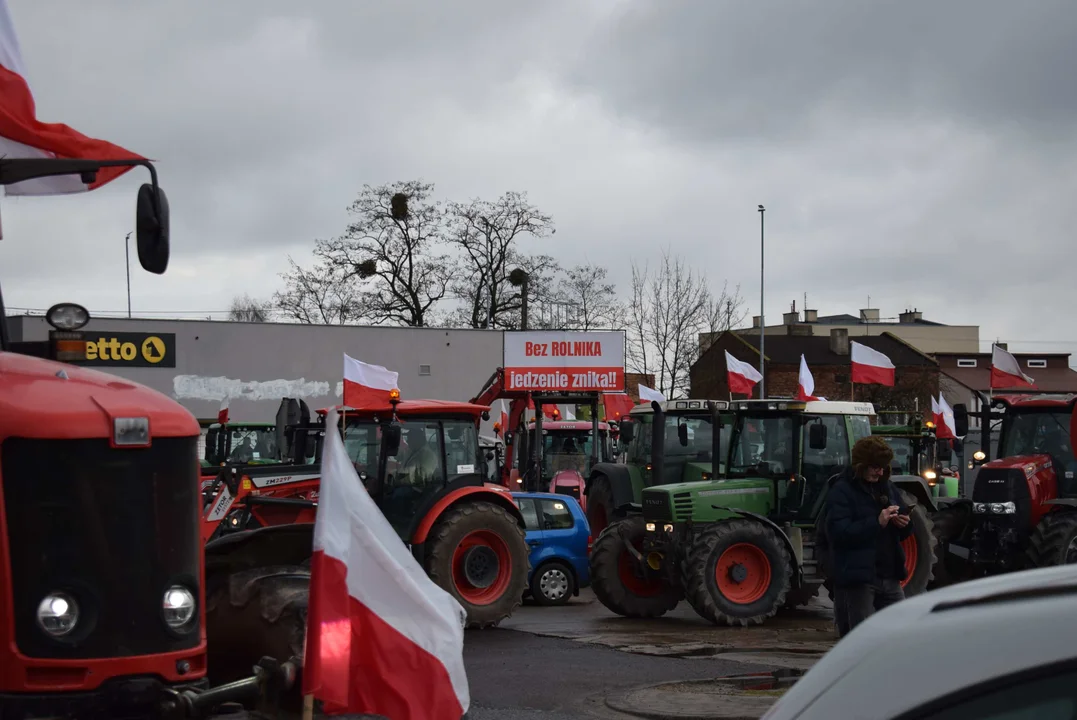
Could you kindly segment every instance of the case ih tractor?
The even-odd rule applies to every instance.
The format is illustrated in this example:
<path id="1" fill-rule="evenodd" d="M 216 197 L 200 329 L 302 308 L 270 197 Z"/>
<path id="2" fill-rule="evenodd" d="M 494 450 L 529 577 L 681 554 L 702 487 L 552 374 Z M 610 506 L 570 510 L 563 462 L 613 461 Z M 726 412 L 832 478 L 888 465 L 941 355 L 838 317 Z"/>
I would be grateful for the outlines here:
<path id="1" fill-rule="evenodd" d="M 619 426 L 619 443 L 626 460 L 623 464 L 604 463 L 593 466 L 586 483 L 587 513 L 592 533 L 596 538 L 612 520 L 623 516 L 641 502 L 642 490 L 656 483 L 658 477 L 653 470 L 652 453 L 655 446 L 652 436 L 660 431 L 666 440 L 659 448 L 665 452 L 663 482 L 685 482 L 711 479 L 720 475 L 724 449 L 727 445 L 730 428 L 726 402 L 690 399 L 660 402 L 661 418 L 655 421 L 653 404 L 635 406 Z"/>
<path id="2" fill-rule="evenodd" d="M 953 451 L 951 440 L 937 438 L 933 422 L 923 423 L 918 417 L 902 425 L 872 425 L 872 434 L 883 437 L 894 452 L 893 471 L 894 475 L 911 475 L 923 477 L 930 487 L 933 498 L 958 496 L 960 476 L 956 467 L 949 464 Z"/>
<path id="3" fill-rule="evenodd" d="M 652 472 L 655 484 L 642 490 L 642 512 L 615 521 L 595 540 L 591 558 L 592 585 L 597 597 L 610 610 L 629 617 L 657 617 L 673 609 L 684 597 L 699 615 L 716 624 L 738 625 L 761 624 L 782 608 L 808 603 L 828 580 L 815 555 L 816 525 L 823 520 L 829 482 L 849 463 L 853 443 L 870 434 L 869 416 L 875 412 L 869 403 L 756 400 L 729 403 L 734 412 L 726 465 L 720 478 L 664 484 L 671 450 L 684 446 L 685 430 L 670 437 L 662 404 L 652 403 Z M 912 536 L 904 543 L 909 577 L 904 584 L 906 594 L 922 593 L 931 579 L 935 544 L 927 509 L 932 508 L 929 490 L 922 477 L 892 476 L 906 504 L 912 507 Z M 673 477 L 680 478 L 684 471 L 673 470 Z M 720 412 L 716 406 L 711 411 L 720 420 Z"/>
<path id="4" fill-rule="evenodd" d="M 1015 395 L 984 399 L 980 419 L 982 438 L 981 450 L 975 456 L 981 464 L 970 497 L 943 502 L 934 517 L 948 581 L 1028 568 L 1077 562 L 1077 462 L 1074 457 L 1071 420 L 1077 396 Z M 954 405 L 954 414 L 959 436 L 967 433 L 969 413 L 965 405 Z M 1000 421 L 997 460 L 989 460 L 991 421 Z"/>
<path id="5" fill-rule="evenodd" d="M 224 702 L 241 701 L 273 710 L 279 693 L 294 685 L 298 667 L 290 654 L 248 662 L 234 685 L 208 690 L 202 548 L 199 532 L 199 425 L 192 414 L 172 399 L 137 383 L 73 364 L 85 358 L 86 342 L 79 330 L 90 320 L 86 310 L 76 305 L 55 305 L 46 316 L 53 329 L 47 342 L 11 343 L 0 299 L 0 717 L 207 717 Z M 163 274 L 169 259 L 168 205 L 151 164 L 144 160 L 0 159 L 0 185 L 53 175 L 79 175 L 88 183 L 102 167 L 147 166 L 153 181 L 139 188 L 136 218 L 138 257 L 144 270 Z"/>

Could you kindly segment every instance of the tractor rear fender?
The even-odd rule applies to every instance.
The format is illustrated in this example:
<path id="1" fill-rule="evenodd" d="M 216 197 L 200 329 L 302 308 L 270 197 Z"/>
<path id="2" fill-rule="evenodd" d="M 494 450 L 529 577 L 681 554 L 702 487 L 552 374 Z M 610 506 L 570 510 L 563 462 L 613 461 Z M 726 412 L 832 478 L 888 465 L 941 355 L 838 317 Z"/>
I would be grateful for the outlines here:
<path id="1" fill-rule="evenodd" d="M 433 526 L 442 515 L 451 508 L 465 503 L 478 502 L 486 502 L 501 506 L 511 514 L 521 528 L 525 528 L 523 517 L 509 490 L 502 485 L 488 483 L 480 485 L 469 485 L 453 488 L 436 500 L 430 508 L 424 513 L 413 534 L 411 541 L 413 545 L 420 545 L 425 542 Z"/>
<path id="2" fill-rule="evenodd" d="M 204 548 L 207 597 L 217 581 L 239 571 L 262 567 L 286 565 L 301 565 L 309 560 L 313 552 L 314 523 L 297 523 L 258 528 L 230 533 L 207 543 Z"/>
<path id="3" fill-rule="evenodd" d="M 899 475 L 890 477 L 890 482 L 896 487 L 905 491 L 913 495 L 916 499 L 918 504 L 924 507 L 926 511 L 930 513 L 938 510 L 938 509 L 932 498 L 930 489 L 926 481 L 922 477 L 911 475 Z"/>
<path id="4" fill-rule="evenodd" d="M 790 556 L 796 564 L 794 578 L 797 586 L 802 585 L 803 575 L 803 571 L 800 565 L 796 560 L 799 554 L 794 549 L 792 542 L 784 530 L 772 520 L 762 515 L 741 509 L 733 508 L 724 506 L 712 505 L 712 508 L 718 510 L 724 510 L 731 513 L 755 520 L 773 529 L 782 540 L 790 554 Z"/>
<path id="5" fill-rule="evenodd" d="M 593 467 L 585 483 L 585 492 L 589 494 L 593 480 L 600 476 L 606 477 L 610 485 L 613 511 L 626 510 L 630 505 L 639 503 L 641 499 L 637 498 L 629 470 L 626 465 L 610 463 L 599 463 Z"/>

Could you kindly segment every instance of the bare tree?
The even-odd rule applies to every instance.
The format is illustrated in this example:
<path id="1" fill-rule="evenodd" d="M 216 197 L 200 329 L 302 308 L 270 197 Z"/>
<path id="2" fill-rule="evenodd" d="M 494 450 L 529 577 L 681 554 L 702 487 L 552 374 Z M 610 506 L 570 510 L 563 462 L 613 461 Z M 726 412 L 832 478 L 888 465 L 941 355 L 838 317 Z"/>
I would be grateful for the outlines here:
<path id="1" fill-rule="evenodd" d="M 649 267 L 640 268 L 633 262 L 632 300 L 627 313 L 629 328 L 629 363 L 632 371 L 646 374 L 654 373 L 659 391 L 671 398 L 687 394 L 690 382 L 690 368 L 700 355 L 699 333 L 727 323 L 734 324 L 743 313 L 738 291 L 731 297 L 724 288 L 716 298 L 711 291 L 705 275 L 689 267 L 682 258 L 672 256 L 668 248 L 663 254 L 657 269 L 653 273 Z"/>
<path id="2" fill-rule="evenodd" d="M 524 193 L 508 192 L 495 201 L 473 200 L 468 203 L 450 203 L 448 207 L 449 221 L 448 241 L 462 251 L 462 258 L 451 285 L 453 292 L 464 303 L 457 315 L 460 324 L 475 328 L 509 328 L 518 326 L 521 306 L 520 290 L 510 283 L 509 274 L 518 267 L 528 272 L 530 297 L 539 297 L 548 290 L 556 264 L 549 255 L 526 255 L 518 249 L 518 240 L 526 234 L 539 239 L 555 233 L 551 218 L 529 203 Z"/>
<path id="3" fill-rule="evenodd" d="M 247 294 L 233 298 L 229 313 L 229 320 L 240 322 L 256 322 L 261 323 L 266 322 L 272 317 L 273 305 L 272 301 L 263 301 L 252 298 Z"/>
<path id="4" fill-rule="evenodd" d="M 388 323 L 418 327 L 429 325 L 429 312 L 446 295 L 449 278 L 449 259 L 437 251 L 443 240 L 444 212 L 440 204 L 430 200 L 434 185 L 417 181 L 403 181 L 375 187 L 366 184 L 348 211 L 356 217 L 342 237 L 318 243 L 315 255 L 340 272 L 344 278 L 359 280 L 362 288 L 362 303 L 368 316 L 374 324 Z M 398 194 L 406 195 L 408 204 L 408 216 L 403 218 L 393 217 L 392 198 Z"/>
<path id="5" fill-rule="evenodd" d="M 618 298 L 615 286 L 607 280 L 608 272 L 606 268 L 596 265 L 580 265 L 567 270 L 559 280 L 555 291 L 548 304 L 560 312 L 551 313 L 551 320 L 544 325 L 551 329 L 586 331 L 600 329 L 622 328 L 625 322 L 625 306 Z"/>
<path id="6" fill-rule="evenodd" d="M 286 284 L 284 290 L 274 293 L 273 304 L 281 315 L 297 322 L 309 324 L 335 324 L 342 325 L 357 322 L 367 317 L 362 301 L 362 292 L 354 278 L 348 277 L 344 268 L 322 262 L 309 269 L 302 268 L 289 257 L 290 271 L 280 274 Z"/>
<path id="7" fill-rule="evenodd" d="M 747 310 L 743 299 L 740 294 L 740 284 L 736 286 L 731 295 L 728 291 L 728 283 L 726 282 L 717 296 L 712 296 L 707 306 L 705 329 L 700 338 L 698 353 L 697 357 L 702 355 L 721 334 L 741 325 L 747 316 Z"/>

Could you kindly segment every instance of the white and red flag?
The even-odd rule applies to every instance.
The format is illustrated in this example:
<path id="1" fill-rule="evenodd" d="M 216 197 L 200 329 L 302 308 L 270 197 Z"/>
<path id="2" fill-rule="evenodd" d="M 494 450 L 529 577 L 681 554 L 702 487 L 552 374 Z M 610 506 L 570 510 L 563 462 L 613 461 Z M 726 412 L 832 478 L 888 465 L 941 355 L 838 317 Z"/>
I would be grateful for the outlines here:
<path id="1" fill-rule="evenodd" d="M 35 101 L 29 85 L 18 39 L 6 0 L 0 0 L 0 157 L 12 159 L 41 158 L 112 160 L 145 159 L 139 155 L 115 144 L 89 137 L 62 123 L 44 123 L 37 119 Z M 132 167 L 110 167 L 98 170 L 93 182 L 86 184 L 79 175 L 64 175 L 31 179 L 3 186 L 7 195 L 50 195 L 83 192 L 100 187 L 129 171 Z"/>
<path id="2" fill-rule="evenodd" d="M 806 362 L 804 355 L 802 354 L 800 360 L 800 365 L 797 390 L 796 399 L 800 401 L 812 401 L 824 399 L 814 396 L 815 385 L 813 376 Z"/>
<path id="3" fill-rule="evenodd" d="M 992 389 L 1003 388 L 1026 387 L 1036 389 L 1033 378 L 1023 372 L 1016 358 L 1011 354 L 997 345 L 993 345 L 991 366 L 990 385 Z"/>
<path id="4" fill-rule="evenodd" d="M 660 392 L 648 387 L 639 384 L 638 390 L 640 401 L 649 403 L 653 401 L 662 402 L 666 402 L 666 397 Z"/>
<path id="5" fill-rule="evenodd" d="M 860 384 L 877 384 L 894 387 L 895 381 L 895 367 L 888 357 L 882 353 L 854 341 L 851 345 L 851 362 L 852 366 L 851 377 L 853 383 Z"/>
<path id="6" fill-rule="evenodd" d="M 230 400 L 228 396 L 225 396 L 220 406 L 218 414 L 218 423 L 223 424 L 227 424 L 229 417 L 229 404 Z"/>
<path id="7" fill-rule="evenodd" d="M 498 401 L 499 403 L 500 413 L 499 418 L 500 430 L 498 434 L 504 437 L 508 429 L 509 415 L 506 400 L 502 399 Z"/>
<path id="8" fill-rule="evenodd" d="M 727 369 L 727 382 L 731 393 L 752 395 L 754 386 L 763 378 L 760 372 L 749 363 L 737 359 L 725 350 L 725 358 Z"/>
<path id="9" fill-rule="evenodd" d="M 632 398 L 626 393 L 602 393 L 602 399 L 605 409 L 605 417 L 607 422 L 617 421 L 624 417 L 629 415 L 634 405 Z"/>
<path id="10" fill-rule="evenodd" d="M 355 359 L 344 353 L 343 390 L 342 405 L 358 409 L 369 409 L 386 408 L 390 406 L 390 390 L 398 389 L 398 373 L 381 366 L 369 364 Z"/>
<path id="11" fill-rule="evenodd" d="M 306 647 L 303 674 L 303 693 L 322 701 L 326 714 L 374 714 L 397 720 L 459 720 L 469 709 L 469 688 L 463 658 L 465 611 L 457 601 L 430 579 L 365 490 L 346 452 L 339 433 L 327 432 L 322 457 L 320 495 L 314 531 Z M 326 427 L 336 428 L 339 412 L 333 408 L 327 418 Z"/>
<path id="12" fill-rule="evenodd" d="M 932 397 L 932 408 L 936 430 L 936 437 L 940 439 L 951 439 L 956 438 L 956 423 L 954 418 L 953 411 L 941 393 L 937 399 Z"/>

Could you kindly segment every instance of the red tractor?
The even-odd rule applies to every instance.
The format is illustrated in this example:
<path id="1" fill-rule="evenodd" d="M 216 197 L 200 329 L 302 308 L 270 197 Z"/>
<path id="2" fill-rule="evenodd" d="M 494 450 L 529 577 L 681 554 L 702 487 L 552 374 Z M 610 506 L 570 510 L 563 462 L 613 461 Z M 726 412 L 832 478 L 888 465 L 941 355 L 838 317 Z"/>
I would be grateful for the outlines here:
<path id="1" fill-rule="evenodd" d="M 933 519 L 939 540 L 940 562 L 936 569 L 937 585 L 965 577 L 975 577 L 1013 570 L 1077 562 L 1077 461 L 1074 456 L 1071 422 L 1077 396 L 1013 396 L 985 399 L 980 417 L 982 440 L 981 449 L 974 457 L 979 466 L 971 498 L 941 498 Z M 959 437 L 968 432 L 968 410 L 961 403 L 953 407 Z M 989 459 L 992 420 L 1000 421 L 997 460 Z"/>
<path id="2" fill-rule="evenodd" d="M 73 364 L 86 358 L 86 341 L 80 330 L 91 318 L 82 306 L 56 304 L 45 317 L 53 328 L 47 342 L 11 342 L 0 297 L 0 717 L 205 717 L 223 703 L 232 701 L 269 702 L 282 689 L 293 688 L 299 665 L 289 656 L 250 661 L 234 685 L 208 690 L 203 554 L 199 531 L 199 425 L 192 414 L 172 399 L 137 383 Z M 139 189 L 136 216 L 138 256 L 143 269 L 161 275 L 169 260 L 168 204 L 152 165 L 146 160 L 0 159 L 0 185 L 54 175 L 78 175 L 88 183 L 101 168 L 139 165 L 149 169 L 152 181 Z"/>

